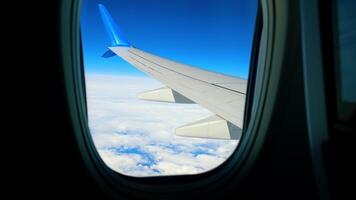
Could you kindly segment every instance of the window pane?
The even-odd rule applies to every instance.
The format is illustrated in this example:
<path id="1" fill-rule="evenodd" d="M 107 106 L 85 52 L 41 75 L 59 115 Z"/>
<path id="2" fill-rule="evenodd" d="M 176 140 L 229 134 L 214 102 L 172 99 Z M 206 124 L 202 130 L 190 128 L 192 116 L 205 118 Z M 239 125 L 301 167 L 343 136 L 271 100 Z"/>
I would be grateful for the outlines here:
<path id="1" fill-rule="evenodd" d="M 333 3 L 334 12 L 332 17 L 333 23 L 332 23 L 334 31 L 333 33 L 334 39 L 335 62 L 336 80 L 338 116 L 340 120 L 347 120 L 351 118 L 354 113 L 356 100 L 356 63 L 354 58 L 356 54 L 356 13 L 353 11 L 356 7 L 356 1 L 335 0 Z"/>
<path id="2" fill-rule="evenodd" d="M 352 10 L 356 8 L 356 2 L 354 1 L 337 0 L 335 4 L 336 4 L 336 14 L 335 19 L 337 26 L 335 32 L 336 40 L 335 45 L 338 57 L 337 57 L 339 73 L 340 77 L 341 99 L 347 102 L 356 102 L 356 94 L 355 90 L 356 86 L 356 81 L 355 77 L 356 73 L 356 63 L 354 57 L 356 54 L 356 13 Z"/>
<path id="3" fill-rule="evenodd" d="M 168 1 L 152 0 L 132 0 L 110 1 L 98 6 L 100 2 L 95 0 L 83 1 L 81 20 L 81 26 L 88 109 L 89 127 L 96 147 L 104 162 L 112 169 L 120 173 L 132 176 L 148 176 L 194 174 L 200 173 L 213 169 L 222 163 L 232 154 L 239 142 L 242 126 L 244 104 L 257 5 L 257 1 L 245 0 L 172 0 Z"/>

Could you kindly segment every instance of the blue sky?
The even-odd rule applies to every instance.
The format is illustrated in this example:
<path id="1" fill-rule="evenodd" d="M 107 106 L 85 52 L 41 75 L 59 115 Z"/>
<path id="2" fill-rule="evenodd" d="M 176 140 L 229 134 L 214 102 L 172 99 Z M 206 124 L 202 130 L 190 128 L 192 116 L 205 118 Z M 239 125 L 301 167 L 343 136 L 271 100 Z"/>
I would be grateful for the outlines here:
<path id="1" fill-rule="evenodd" d="M 87 74 L 98 74 L 144 76 L 144 74 L 118 57 L 102 58 L 101 55 L 106 52 L 110 42 L 100 17 L 97 4 L 104 4 L 128 41 L 139 49 L 179 62 L 230 75 L 247 78 L 256 12 L 257 1 L 244 0 L 85 0 L 82 5 L 81 22 L 85 69 Z"/>

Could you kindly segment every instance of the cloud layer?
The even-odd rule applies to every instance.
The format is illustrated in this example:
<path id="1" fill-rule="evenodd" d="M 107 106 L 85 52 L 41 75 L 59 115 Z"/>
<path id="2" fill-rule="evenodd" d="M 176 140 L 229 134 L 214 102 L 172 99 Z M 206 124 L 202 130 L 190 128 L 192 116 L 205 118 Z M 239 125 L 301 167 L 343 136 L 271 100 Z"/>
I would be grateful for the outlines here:
<path id="1" fill-rule="evenodd" d="M 112 169 L 120 173 L 132 176 L 176 175 L 201 173 L 212 169 L 224 162 L 235 149 L 239 141 L 220 140 L 180 137 L 175 135 L 174 131 L 176 127 L 205 118 L 214 114 L 198 105 L 192 104 L 176 104 L 153 102 L 140 100 L 136 98 L 137 94 L 149 90 L 163 86 L 159 82 L 148 78 L 119 76 L 97 75 L 86 75 L 86 80 L 89 124 L 93 139 L 99 153 L 106 164 Z"/>

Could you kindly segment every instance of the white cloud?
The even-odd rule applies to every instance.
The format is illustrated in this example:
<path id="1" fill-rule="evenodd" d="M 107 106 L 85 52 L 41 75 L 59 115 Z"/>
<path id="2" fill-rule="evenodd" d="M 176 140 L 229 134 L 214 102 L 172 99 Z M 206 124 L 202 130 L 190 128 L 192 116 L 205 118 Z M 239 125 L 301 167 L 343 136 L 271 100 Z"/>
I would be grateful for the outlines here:
<path id="1" fill-rule="evenodd" d="M 174 135 L 174 129 L 179 126 L 207 117 L 213 114 L 209 111 L 196 104 L 176 104 L 153 102 L 140 100 L 136 98 L 137 94 L 149 90 L 163 86 L 158 82 L 150 78 L 97 75 L 87 75 L 86 80 L 88 108 L 89 126 L 96 146 L 105 163 L 112 169 L 121 173 L 133 176 L 142 176 L 184 174 L 188 174 L 201 173 L 212 169 L 221 164 L 233 151 L 237 145 L 238 141 L 220 140 L 178 137 Z"/>

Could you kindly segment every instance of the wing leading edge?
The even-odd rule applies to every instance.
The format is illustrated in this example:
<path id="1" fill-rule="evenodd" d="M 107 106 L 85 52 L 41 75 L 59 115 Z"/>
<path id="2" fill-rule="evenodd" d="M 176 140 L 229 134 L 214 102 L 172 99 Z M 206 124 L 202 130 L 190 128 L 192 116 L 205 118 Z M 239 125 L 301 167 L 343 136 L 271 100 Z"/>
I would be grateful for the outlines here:
<path id="1" fill-rule="evenodd" d="M 182 136 L 207 138 L 228 139 L 240 139 L 242 128 L 247 80 L 229 76 L 204 70 L 191 66 L 172 61 L 149 53 L 136 48 L 130 45 L 126 42 L 119 42 L 112 45 L 106 55 L 110 54 L 115 54 L 143 72 L 163 83 L 166 87 L 146 92 L 139 95 L 139 98 L 154 101 L 181 103 L 196 103 L 215 113 L 217 115 L 177 128 L 176 134 Z M 100 5 L 99 6 L 104 24 L 107 24 L 110 17 L 104 6 Z M 116 39 L 116 41 L 122 41 L 116 31 L 108 31 L 108 33 L 117 35 L 111 37 Z M 110 19 L 110 26 L 106 25 L 106 27 L 115 27 Z"/>

